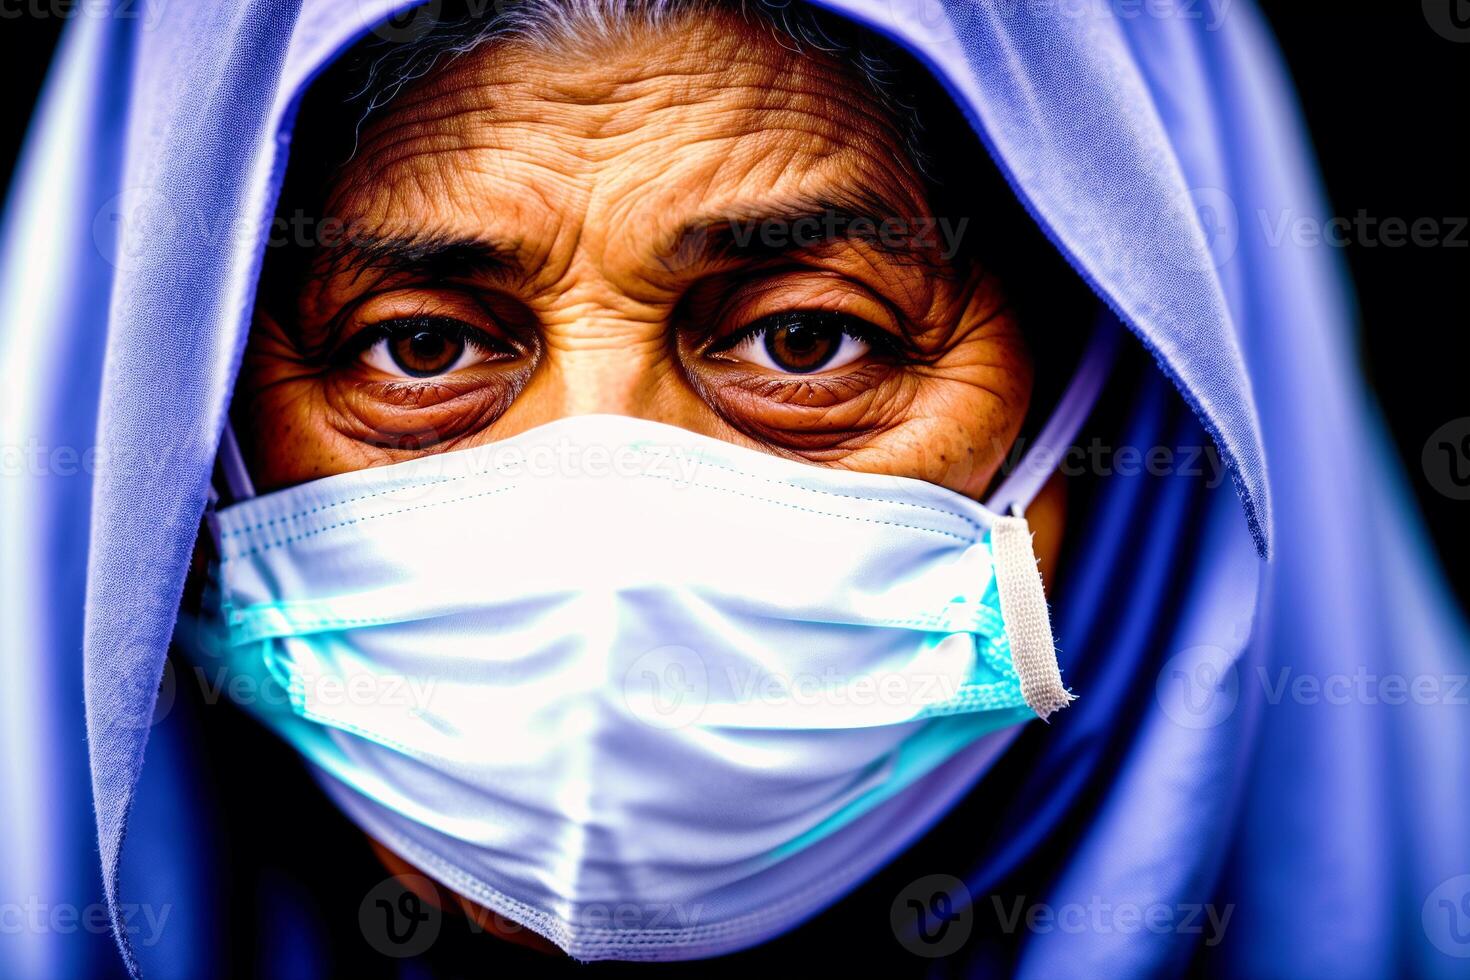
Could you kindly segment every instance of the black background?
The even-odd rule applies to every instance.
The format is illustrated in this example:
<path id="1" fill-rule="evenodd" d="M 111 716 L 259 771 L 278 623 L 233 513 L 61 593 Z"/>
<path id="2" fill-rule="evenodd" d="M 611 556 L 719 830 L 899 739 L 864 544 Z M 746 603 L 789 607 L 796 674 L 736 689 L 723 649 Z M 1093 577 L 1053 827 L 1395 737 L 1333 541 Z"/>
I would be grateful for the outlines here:
<path id="1" fill-rule="evenodd" d="M 1470 217 L 1470 42 L 1453 42 L 1431 29 L 1422 4 L 1413 0 L 1357 6 L 1304 4 L 1297 0 L 1261 2 L 1285 53 L 1318 154 L 1334 214 L 1351 218 L 1361 210 L 1378 220 Z M 1465 605 L 1470 605 L 1470 503 L 1443 497 L 1425 478 L 1420 453 L 1433 431 L 1450 420 L 1470 416 L 1470 250 L 1465 233 L 1459 247 L 1366 247 L 1357 243 L 1345 249 L 1356 287 L 1362 319 L 1361 354 L 1438 549 Z M 0 174 L 8 188 L 11 164 L 30 117 L 54 45 L 71 7 L 69 0 L 0 0 L 0 65 L 8 77 L 0 102 Z"/>

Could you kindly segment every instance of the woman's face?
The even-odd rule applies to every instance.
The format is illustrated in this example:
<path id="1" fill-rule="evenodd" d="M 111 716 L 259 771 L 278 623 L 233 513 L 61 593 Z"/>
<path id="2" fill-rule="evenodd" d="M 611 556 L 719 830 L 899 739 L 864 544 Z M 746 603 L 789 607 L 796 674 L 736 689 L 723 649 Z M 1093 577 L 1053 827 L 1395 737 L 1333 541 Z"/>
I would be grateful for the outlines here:
<path id="1" fill-rule="evenodd" d="M 983 224 L 933 212 L 901 133 L 861 81 L 836 64 L 789 48 L 737 19 L 681 23 L 583 52 L 546 53 L 507 43 L 480 48 L 405 92 L 363 130 L 357 152 L 335 177 L 324 212 L 348 228 L 340 244 L 319 246 L 289 324 L 258 313 L 237 399 L 251 470 L 260 490 L 497 440 L 564 416 L 597 412 L 638 416 L 814 464 L 924 479 L 973 497 L 982 493 L 1020 427 L 1032 385 L 1028 355 L 999 283 L 953 255 L 958 233 L 985 235 Z"/>

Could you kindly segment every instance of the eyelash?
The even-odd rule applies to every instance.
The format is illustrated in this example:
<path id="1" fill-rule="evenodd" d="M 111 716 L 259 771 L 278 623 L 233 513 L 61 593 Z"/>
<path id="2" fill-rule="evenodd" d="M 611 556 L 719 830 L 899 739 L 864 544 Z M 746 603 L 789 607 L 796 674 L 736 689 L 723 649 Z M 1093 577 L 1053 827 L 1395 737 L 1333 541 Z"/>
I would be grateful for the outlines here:
<path id="1" fill-rule="evenodd" d="M 374 346 L 412 332 L 431 330 L 494 358 L 498 356 L 517 356 L 522 352 L 507 343 L 459 319 L 441 316 L 412 316 L 383 321 L 363 327 L 340 346 L 330 359 L 338 367 L 349 366 L 357 362 Z M 839 328 L 844 336 L 867 345 L 870 356 L 902 364 L 910 359 L 906 345 L 892 333 L 855 316 L 828 310 L 809 310 L 795 309 L 766 315 L 716 342 L 706 349 L 706 356 L 726 353 L 781 327 L 784 321 L 809 318 L 827 322 Z M 807 374 L 792 372 L 791 376 L 810 380 Z"/>
<path id="2" fill-rule="evenodd" d="M 908 352 L 905 344 L 892 333 L 853 315 L 824 310 L 808 310 L 796 309 L 766 315 L 715 342 L 706 350 L 707 354 L 726 353 L 746 341 L 780 327 L 782 318 L 806 316 L 837 321 L 844 335 L 868 344 L 875 354 L 897 360 L 905 358 Z"/>
<path id="3" fill-rule="evenodd" d="M 518 354 L 508 344 L 458 319 L 434 316 L 418 316 L 388 320 L 366 326 L 358 331 L 341 345 L 331 357 L 336 366 L 347 366 L 379 342 L 412 331 L 432 330 L 491 354 Z"/>

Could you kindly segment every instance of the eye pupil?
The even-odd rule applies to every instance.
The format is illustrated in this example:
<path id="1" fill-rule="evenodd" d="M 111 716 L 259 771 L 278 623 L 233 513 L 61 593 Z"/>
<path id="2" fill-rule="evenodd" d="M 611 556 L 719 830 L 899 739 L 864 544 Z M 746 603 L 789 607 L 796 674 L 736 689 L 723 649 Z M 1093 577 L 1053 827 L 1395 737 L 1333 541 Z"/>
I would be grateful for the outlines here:
<path id="1" fill-rule="evenodd" d="M 773 361 L 784 370 L 796 373 L 805 373 L 817 370 L 831 360 L 841 345 L 843 332 L 840 324 L 801 318 L 786 321 L 767 329 L 764 338 L 766 351 Z"/>
<path id="2" fill-rule="evenodd" d="M 424 331 L 414 334 L 409 341 L 410 349 L 414 357 L 426 360 L 432 360 L 437 357 L 441 356 L 447 345 L 443 336 Z"/>
<path id="3" fill-rule="evenodd" d="M 464 349 L 464 341 L 437 330 L 412 329 L 391 338 L 389 348 L 395 363 L 408 374 L 415 376 L 430 376 L 445 371 L 458 360 Z"/>

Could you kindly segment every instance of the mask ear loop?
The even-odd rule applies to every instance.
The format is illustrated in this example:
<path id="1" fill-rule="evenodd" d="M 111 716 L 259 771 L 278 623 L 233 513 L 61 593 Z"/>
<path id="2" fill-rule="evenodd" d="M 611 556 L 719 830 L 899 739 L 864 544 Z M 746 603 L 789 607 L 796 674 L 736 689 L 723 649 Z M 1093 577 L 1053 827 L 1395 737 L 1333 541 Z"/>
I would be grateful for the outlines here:
<path id="1" fill-rule="evenodd" d="M 1109 310 L 1100 315 L 1072 378 L 1048 420 L 1021 461 L 1002 481 L 985 503 L 994 513 L 1021 516 L 1053 474 L 1091 412 L 1110 373 L 1123 327 Z"/>
<path id="2" fill-rule="evenodd" d="M 238 502 L 253 498 L 256 494 L 235 435 L 231 421 L 227 418 L 223 431 L 217 460 L 232 502 Z"/>
<path id="3" fill-rule="evenodd" d="M 253 498 L 256 494 L 230 421 L 227 416 L 216 458 L 216 469 L 208 490 L 205 518 L 217 554 L 221 553 L 219 532 L 215 514 L 220 506 L 239 502 Z M 216 483 L 219 478 L 223 480 L 228 497 L 221 493 Z"/>
<path id="4" fill-rule="evenodd" d="M 1098 320 L 1075 373 L 1056 408 L 1020 464 L 1003 481 L 987 502 L 987 508 L 998 514 L 991 525 L 991 546 L 1002 620 L 1025 702 L 1043 721 L 1076 698 L 1063 684 L 1043 585 L 1024 508 L 1037 496 L 1089 415 L 1110 372 L 1122 326 L 1109 311 Z"/>

